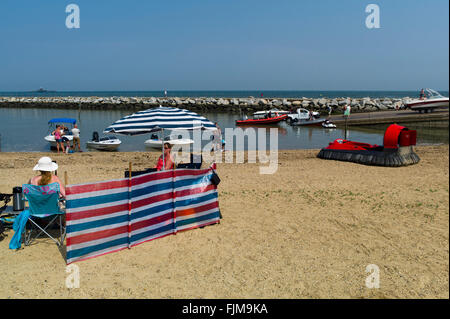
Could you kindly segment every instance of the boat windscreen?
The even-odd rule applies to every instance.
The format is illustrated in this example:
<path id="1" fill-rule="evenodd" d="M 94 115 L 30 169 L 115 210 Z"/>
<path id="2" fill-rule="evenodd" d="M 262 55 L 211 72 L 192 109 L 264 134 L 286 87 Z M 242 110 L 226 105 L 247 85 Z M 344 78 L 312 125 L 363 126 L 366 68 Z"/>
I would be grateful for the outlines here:
<path id="1" fill-rule="evenodd" d="M 434 90 L 427 88 L 425 91 L 429 94 L 427 94 L 429 98 L 431 97 L 435 98 L 439 98 L 443 97 L 440 93 Z"/>

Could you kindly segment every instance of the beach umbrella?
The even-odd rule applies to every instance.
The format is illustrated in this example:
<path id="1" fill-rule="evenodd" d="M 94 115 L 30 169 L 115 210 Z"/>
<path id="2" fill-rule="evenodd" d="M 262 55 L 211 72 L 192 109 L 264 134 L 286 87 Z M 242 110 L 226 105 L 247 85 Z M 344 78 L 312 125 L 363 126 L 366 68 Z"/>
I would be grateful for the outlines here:
<path id="1" fill-rule="evenodd" d="M 106 128 L 103 133 L 110 133 L 128 135 L 135 135 L 146 134 L 158 131 L 162 131 L 162 142 L 164 138 L 164 130 L 186 130 L 203 129 L 216 130 L 217 128 L 213 123 L 204 117 L 194 112 L 188 110 L 171 107 L 161 107 L 140 111 L 122 118 Z M 165 152 L 163 151 L 164 143 L 162 143 L 163 157 Z"/>

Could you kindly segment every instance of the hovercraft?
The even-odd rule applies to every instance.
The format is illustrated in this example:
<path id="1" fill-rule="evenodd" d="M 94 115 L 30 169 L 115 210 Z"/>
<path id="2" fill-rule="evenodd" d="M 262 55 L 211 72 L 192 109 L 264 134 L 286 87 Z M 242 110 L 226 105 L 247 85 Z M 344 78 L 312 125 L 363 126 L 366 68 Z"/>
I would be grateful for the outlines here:
<path id="1" fill-rule="evenodd" d="M 341 139 L 337 139 L 333 142 L 329 143 L 328 147 L 321 149 L 317 156 L 318 158 L 326 159 L 346 161 L 369 165 L 384 166 L 393 167 L 404 166 L 418 163 L 420 160 L 419 156 L 414 152 L 413 147 L 416 143 L 417 132 L 396 124 L 392 124 L 386 130 L 384 135 L 383 146 L 369 144 Z"/>

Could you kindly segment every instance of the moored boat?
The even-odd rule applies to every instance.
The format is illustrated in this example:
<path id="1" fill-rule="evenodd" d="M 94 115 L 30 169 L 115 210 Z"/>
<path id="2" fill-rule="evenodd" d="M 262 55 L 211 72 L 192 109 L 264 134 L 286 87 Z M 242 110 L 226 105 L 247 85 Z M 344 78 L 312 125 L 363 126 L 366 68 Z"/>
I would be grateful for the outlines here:
<path id="1" fill-rule="evenodd" d="M 253 118 L 256 119 L 260 119 L 268 117 L 271 117 L 271 115 L 279 116 L 280 115 L 289 114 L 289 111 L 285 111 L 276 109 L 270 109 L 272 110 L 264 111 L 258 111 L 253 113 Z"/>
<path id="2" fill-rule="evenodd" d="M 322 124 L 322 127 L 327 128 L 336 128 L 336 125 L 330 121 L 328 120 L 326 120 L 320 124 Z"/>
<path id="3" fill-rule="evenodd" d="M 49 123 L 49 128 L 47 134 L 48 135 L 43 138 L 49 143 L 51 149 L 52 148 L 56 148 L 56 143 L 55 136 L 51 134 L 56 128 L 57 125 L 62 125 L 69 124 L 73 127 L 74 124 L 76 124 L 76 119 L 70 118 L 54 118 L 50 120 L 49 119 L 48 125 Z M 72 142 L 73 138 L 72 132 L 68 129 L 66 130 L 62 130 L 62 136 L 65 141 L 67 141 Z"/>
<path id="4" fill-rule="evenodd" d="M 184 146 L 193 144 L 195 142 L 191 139 L 182 139 L 184 138 L 178 139 L 173 139 L 169 137 L 164 138 L 164 143 L 168 142 L 172 145 L 179 145 Z M 157 149 L 162 149 L 162 143 L 161 139 L 155 137 L 145 141 L 144 144 L 148 147 L 154 148 Z"/>
<path id="5" fill-rule="evenodd" d="M 98 133 L 94 131 L 93 135 L 93 139 L 90 141 L 86 142 L 86 147 L 94 149 L 104 151 L 115 151 L 121 144 L 121 142 L 117 137 L 113 136 L 107 136 L 99 137 Z"/>
<path id="6" fill-rule="evenodd" d="M 320 119 L 313 118 L 309 119 L 300 119 L 295 121 L 295 120 L 290 123 L 293 126 L 297 126 L 316 125 L 321 125 L 327 120 L 325 119 Z"/>
<path id="7" fill-rule="evenodd" d="M 287 114 L 282 114 L 284 115 L 281 115 L 269 118 L 256 118 L 250 119 L 236 120 L 236 125 L 243 125 L 262 124 L 274 124 L 282 121 L 286 119 L 287 118 Z"/>

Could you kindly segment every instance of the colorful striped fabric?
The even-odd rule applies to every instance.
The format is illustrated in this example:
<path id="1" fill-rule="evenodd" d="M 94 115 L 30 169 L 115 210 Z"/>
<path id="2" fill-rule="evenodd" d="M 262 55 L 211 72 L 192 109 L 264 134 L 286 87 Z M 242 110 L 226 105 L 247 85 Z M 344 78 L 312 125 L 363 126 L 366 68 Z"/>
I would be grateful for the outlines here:
<path id="1" fill-rule="evenodd" d="M 160 107 L 156 108 L 140 111 L 125 117 L 117 121 L 105 129 L 103 133 L 113 133 L 129 135 L 145 134 L 163 129 L 174 130 L 184 130 L 205 129 L 216 130 L 217 128 L 213 123 L 202 116 L 194 112 L 188 110 L 171 107 Z"/>
<path id="2" fill-rule="evenodd" d="M 67 263 L 88 259 L 134 246 L 144 242 L 169 235 L 181 231 L 219 222 L 220 214 L 218 203 L 217 187 L 210 182 L 213 168 L 199 170 L 183 169 L 155 172 L 137 176 L 131 178 L 79 185 L 71 185 L 66 188 L 67 199 L 66 203 L 67 247 Z"/>

